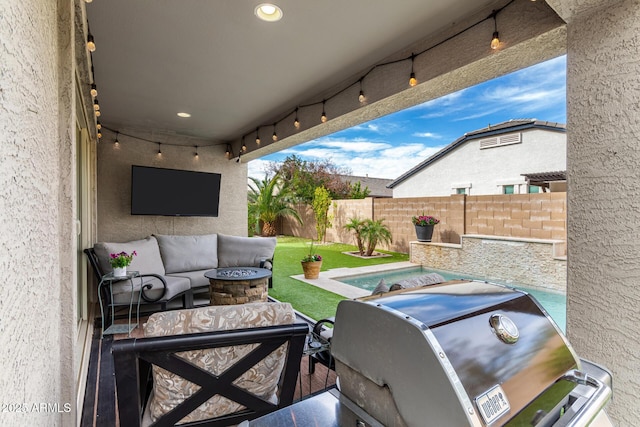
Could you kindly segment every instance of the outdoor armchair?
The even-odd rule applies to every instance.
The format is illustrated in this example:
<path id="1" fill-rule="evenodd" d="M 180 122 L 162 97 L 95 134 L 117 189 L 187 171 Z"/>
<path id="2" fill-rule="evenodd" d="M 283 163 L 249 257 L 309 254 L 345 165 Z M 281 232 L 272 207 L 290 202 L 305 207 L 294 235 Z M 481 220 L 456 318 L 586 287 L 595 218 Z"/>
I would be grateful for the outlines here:
<path id="1" fill-rule="evenodd" d="M 292 403 L 306 335 L 309 329 L 307 323 L 295 323 L 295 313 L 288 303 L 252 303 L 240 305 L 203 307 L 194 309 L 160 312 L 151 316 L 145 326 L 145 338 L 114 341 L 112 349 L 114 360 L 120 426 L 172 426 L 177 424 L 217 426 L 234 425 L 260 416 L 286 406 Z"/>

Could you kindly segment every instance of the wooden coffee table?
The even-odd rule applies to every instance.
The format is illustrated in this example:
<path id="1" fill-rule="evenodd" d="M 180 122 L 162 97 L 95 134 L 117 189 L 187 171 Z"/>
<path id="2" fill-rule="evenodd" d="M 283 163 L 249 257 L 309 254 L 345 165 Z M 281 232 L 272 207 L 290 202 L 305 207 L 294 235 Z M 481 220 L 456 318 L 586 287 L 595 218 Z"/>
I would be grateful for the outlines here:
<path id="1" fill-rule="evenodd" d="M 230 305 L 261 301 L 266 302 L 268 297 L 268 281 L 272 274 L 270 270 L 262 268 L 244 267 L 228 267 L 207 271 L 204 275 L 210 280 L 210 305 Z"/>

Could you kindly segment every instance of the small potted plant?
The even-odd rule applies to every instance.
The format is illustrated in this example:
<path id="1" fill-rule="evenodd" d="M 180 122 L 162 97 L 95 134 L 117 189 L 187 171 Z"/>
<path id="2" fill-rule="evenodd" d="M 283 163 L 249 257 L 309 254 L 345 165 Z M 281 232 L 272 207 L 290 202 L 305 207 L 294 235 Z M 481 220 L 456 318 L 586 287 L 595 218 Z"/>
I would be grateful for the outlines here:
<path id="1" fill-rule="evenodd" d="M 111 253 L 109 261 L 113 269 L 113 273 L 114 277 L 125 277 L 127 274 L 127 267 L 132 263 L 133 257 L 137 255 L 135 250 L 130 254 L 123 251 L 119 253 Z"/>
<path id="2" fill-rule="evenodd" d="M 430 215 L 426 215 L 412 216 L 412 223 L 414 224 L 416 232 L 417 240 L 421 242 L 431 242 L 434 226 L 440 222 L 438 219 Z"/>
<path id="3" fill-rule="evenodd" d="M 313 253 L 313 241 L 311 241 L 309 253 L 302 258 L 301 263 L 303 270 L 305 279 L 318 279 L 320 270 L 322 263 L 322 259 L 321 255 Z"/>

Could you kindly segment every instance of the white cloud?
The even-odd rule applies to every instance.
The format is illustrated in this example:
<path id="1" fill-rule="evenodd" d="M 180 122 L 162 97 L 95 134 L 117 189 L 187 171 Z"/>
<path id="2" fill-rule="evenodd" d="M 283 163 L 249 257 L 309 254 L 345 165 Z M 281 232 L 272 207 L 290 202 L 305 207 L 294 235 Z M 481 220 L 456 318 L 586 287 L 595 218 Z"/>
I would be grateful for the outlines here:
<path id="1" fill-rule="evenodd" d="M 431 132 L 415 132 L 417 133 L 413 133 L 412 136 L 420 138 L 426 138 L 437 139 L 441 139 L 442 137 L 441 135 Z"/>

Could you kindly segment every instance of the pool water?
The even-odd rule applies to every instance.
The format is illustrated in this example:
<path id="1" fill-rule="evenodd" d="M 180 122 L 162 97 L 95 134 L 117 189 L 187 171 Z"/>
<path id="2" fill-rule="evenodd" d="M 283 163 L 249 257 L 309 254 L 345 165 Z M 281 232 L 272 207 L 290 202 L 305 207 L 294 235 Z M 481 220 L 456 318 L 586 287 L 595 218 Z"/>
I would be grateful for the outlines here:
<path id="1" fill-rule="evenodd" d="M 420 267 L 409 268 L 389 271 L 382 273 L 376 273 L 345 277 L 335 279 L 345 283 L 369 291 L 373 291 L 382 278 L 389 285 L 401 280 L 412 278 L 421 275 L 435 272 L 441 275 L 447 280 L 463 279 L 484 280 L 483 278 L 474 277 L 467 275 L 440 270 L 428 269 L 424 269 Z M 552 318 L 562 331 L 565 331 L 566 325 L 566 295 L 556 292 L 526 287 L 515 284 L 508 284 L 508 286 L 519 289 L 528 293 L 536 299 Z"/>

